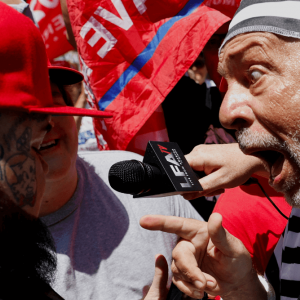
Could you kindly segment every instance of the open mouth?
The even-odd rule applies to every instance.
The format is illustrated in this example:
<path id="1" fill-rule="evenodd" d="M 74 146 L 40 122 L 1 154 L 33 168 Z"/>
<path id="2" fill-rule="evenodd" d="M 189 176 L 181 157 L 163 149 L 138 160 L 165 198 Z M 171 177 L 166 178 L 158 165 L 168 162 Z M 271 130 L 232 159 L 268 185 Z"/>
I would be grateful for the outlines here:
<path id="1" fill-rule="evenodd" d="M 47 143 L 45 143 L 41 145 L 39 150 L 41 151 L 44 150 L 49 149 L 57 145 L 58 143 L 58 139 L 54 139 L 56 140 L 53 140 Z"/>
<path id="2" fill-rule="evenodd" d="M 284 160 L 284 156 L 282 153 L 272 150 L 268 150 L 264 151 L 260 151 L 252 153 L 250 154 L 252 155 L 262 159 L 266 164 L 270 173 L 271 177 L 273 179 L 281 173 L 283 166 Z"/>

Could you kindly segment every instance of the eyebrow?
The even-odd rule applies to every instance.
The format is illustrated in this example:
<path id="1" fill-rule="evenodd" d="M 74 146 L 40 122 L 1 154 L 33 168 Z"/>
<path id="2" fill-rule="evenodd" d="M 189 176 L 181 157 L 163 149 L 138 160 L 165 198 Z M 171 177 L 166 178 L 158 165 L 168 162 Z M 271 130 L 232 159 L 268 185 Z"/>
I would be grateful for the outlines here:
<path id="1" fill-rule="evenodd" d="M 258 46 L 262 48 L 264 48 L 264 43 L 261 42 L 253 39 L 250 40 L 242 45 L 241 45 L 238 40 L 228 51 L 227 49 L 228 55 L 226 55 L 230 58 L 238 54 L 244 54 L 247 52 L 251 51 L 251 50 L 254 46 Z"/>
<path id="2" fill-rule="evenodd" d="M 270 67 L 274 67 L 275 63 L 274 58 L 274 53 L 269 49 L 273 49 L 271 40 L 266 38 L 265 42 L 261 40 L 256 40 L 252 38 L 242 45 L 241 45 L 239 40 L 229 49 L 227 51 L 227 62 L 223 61 L 227 66 L 231 65 L 231 61 L 233 61 L 238 55 L 238 61 L 243 63 L 252 62 L 256 62 L 262 63 Z M 257 47 L 260 48 L 258 55 L 253 56 L 249 61 L 249 55 L 252 51 L 257 51 Z"/>

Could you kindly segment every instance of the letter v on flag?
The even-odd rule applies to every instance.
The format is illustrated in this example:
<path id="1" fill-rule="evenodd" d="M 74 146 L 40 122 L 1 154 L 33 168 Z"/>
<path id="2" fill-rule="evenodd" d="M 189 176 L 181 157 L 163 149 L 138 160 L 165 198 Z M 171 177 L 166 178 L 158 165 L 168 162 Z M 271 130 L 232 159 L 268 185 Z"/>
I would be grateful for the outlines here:
<path id="1" fill-rule="evenodd" d="M 200 53 L 204 46 L 215 31 L 230 19 L 218 11 L 203 5 L 203 0 L 103 0 L 67 0 L 71 22 L 85 76 L 85 83 L 93 108 L 112 112 L 114 117 L 104 122 L 95 121 L 96 131 L 101 132 L 108 145 L 109 149 L 116 149 L 125 150 L 131 141 L 159 106 L 170 91 L 184 74 Z M 170 17 L 158 20 L 158 15 L 162 16 L 161 7 L 170 11 L 165 11 L 165 15 Z"/>

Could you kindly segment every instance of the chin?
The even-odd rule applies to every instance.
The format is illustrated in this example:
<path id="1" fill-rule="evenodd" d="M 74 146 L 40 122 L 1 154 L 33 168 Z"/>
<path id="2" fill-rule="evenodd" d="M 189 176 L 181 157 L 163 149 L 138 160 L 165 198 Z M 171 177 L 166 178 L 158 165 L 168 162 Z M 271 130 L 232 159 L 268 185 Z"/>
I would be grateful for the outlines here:
<path id="1" fill-rule="evenodd" d="M 297 163 L 291 163 L 291 169 L 286 178 L 282 187 L 282 191 L 280 192 L 284 193 L 285 198 L 288 204 L 296 208 L 300 208 L 300 171 Z M 296 162 L 299 163 L 299 161 Z"/>
<path id="2" fill-rule="evenodd" d="M 290 205 L 295 208 L 300 208 L 300 191 L 299 176 L 297 176 L 295 175 L 293 179 L 289 178 L 285 181 L 284 185 L 280 190 L 276 189 L 278 192 L 282 192 L 284 195 L 286 202 Z M 273 185 L 271 184 L 270 184 L 271 186 Z"/>
<path id="3" fill-rule="evenodd" d="M 300 208 L 300 189 L 295 193 L 290 193 L 286 192 L 284 193 L 285 199 L 289 205 L 290 205 L 294 208 Z"/>
<path id="4" fill-rule="evenodd" d="M 63 178 L 69 173 L 72 168 L 73 163 L 75 166 L 76 162 L 76 159 L 75 162 L 72 162 L 71 157 L 68 155 L 64 155 L 57 159 L 52 159 L 46 160 L 47 164 L 48 164 L 49 170 L 46 176 L 46 182 L 48 181 L 59 180 Z"/>
<path id="5" fill-rule="evenodd" d="M 62 168 L 54 170 L 49 170 L 49 172 L 46 177 L 46 182 L 52 181 L 56 181 L 64 178 L 68 173 L 70 169 L 65 167 L 63 168 Z"/>

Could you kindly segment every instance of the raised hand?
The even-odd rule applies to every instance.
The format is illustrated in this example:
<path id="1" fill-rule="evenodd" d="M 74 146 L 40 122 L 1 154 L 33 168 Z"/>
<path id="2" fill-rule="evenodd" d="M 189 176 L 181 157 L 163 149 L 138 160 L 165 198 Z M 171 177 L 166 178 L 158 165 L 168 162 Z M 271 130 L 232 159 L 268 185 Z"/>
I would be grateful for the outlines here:
<path id="1" fill-rule="evenodd" d="M 200 267 L 202 271 L 206 272 L 215 278 L 216 282 L 215 286 L 207 287 L 206 292 L 214 296 L 221 295 L 225 300 L 227 295 L 228 296 L 240 289 L 247 286 L 251 280 L 257 278 L 256 272 L 252 268 L 252 261 L 249 253 L 241 241 L 229 233 L 222 225 L 222 216 L 217 213 L 213 213 L 208 222 L 208 233 L 210 238 L 207 249 L 207 253 L 202 261 Z"/>
<path id="2" fill-rule="evenodd" d="M 197 220 L 176 217 L 160 216 L 145 216 L 140 221 L 141 226 L 150 230 L 160 230 L 166 232 L 175 233 L 182 238 L 174 249 L 173 254 L 172 270 L 173 274 L 173 281 L 181 291 L 191 297 L 200 299 L 203 295 L 204 291 L 213 296 L 220 295 L 224 299 L 266 299 L 266 294 L 258 278 L 256 273 L 252 268 L 252 260 L 247 250 L 241 242 L 222 227 L 222 216 L 216 213 L 210 217 L 208 224 Z"/>
<path id="3" fill-rule="evenodd" d="M 215 280 L 210 276 L 202 272 L 197 263 L 202 261 L 205 255 L 208 242 L 208 238 L 207 223 L 197 220 L 178 217 L 157 215 L 150 215 L 141 218 L 140 223 L 143 228 L 150 230 L 160 230 L 165 232 L 174 233 L 182 238 L 174 249 L 173 254 L 172 270 L 173 274 L 173 281 L 181 291 L 195 298 L 202 298 L 204 290 L 207 284 L 207 280 L 212 281 L 215 287 Z"/>

